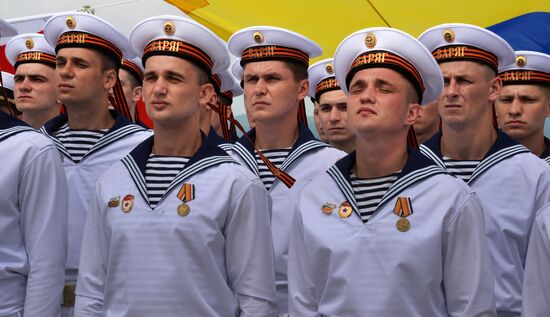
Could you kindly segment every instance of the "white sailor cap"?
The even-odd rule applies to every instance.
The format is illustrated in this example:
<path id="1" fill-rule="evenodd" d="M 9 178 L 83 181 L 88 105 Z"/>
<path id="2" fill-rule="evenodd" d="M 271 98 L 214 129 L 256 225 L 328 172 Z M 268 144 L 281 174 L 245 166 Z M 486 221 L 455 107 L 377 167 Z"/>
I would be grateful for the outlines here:
<path id="1" fill-rule="evenodd" d="M 13 36 L 18 34 L 18 30 L 6 21 L 0 18 L 0 38 L 4 38 Z"/>
<path id="2" fill-rule="evenodd" d="M 283 28 L 268 26 L 252 26 L 238 31 L 231 36 L 228 42 L 228 47 L 231 53 L 237 57 L 241 58 L 241 65 L 251 62 L 267 60 L 288 60 L 300 63 L 308 67 L 310 59 L 321 55 L 322 51 L 321 47 L 310 39 L 298 33 Z"/>
<path id="3" fill-rule="evenodd" d="M 14 92 L 13 94 L 14 88 L 14 76 L 13 74 L 2 71 L 1 73 L 3 86 L 4 91 L 5 90 L 8 100 L 6 100 L 10 103 L 14 104 Z M 1 101 L 5 100 L 3 94 L 0 90 L 0 101 Z M 0 89 L 2 89 L 1 87 L 2 85 L 0 85 Z"/>
<path id="4" fill-rule="evenodd" d="M 550 86 L 550 55 L 533 51 L 516 51 L 515 53 L 516 57 L 515 62 L 511 64 L 503 66 L 499 68 L 499 77 L 501 78 L 503 85 L 541 85 Z"/>
<path id="5" fill-rule="evenodd" d="M 2 81 L 4 89 L 8 89 L 12 91 L 14 90 L 14 75 L 10 73 L 2 71 L 1 73 L 2 77 Z"/>
<path id="6" fill-rule="evenodd" d="M 313 98 L 319 100 L 321 94 L 329 91 L 336 90 L 341 90 L 340 86 L 335 76 L 334 63 L 334 59 L 330 58 L 319 61 L 311 66 L 308 70 L 308 74 L 310 85 L 310 89 L 308 95 Z"/>
<path id="7" fill-rule="evenodd" d="M 498 73 L 498 65 L 506 65 L 514 62 L 514 52 L 512 48 L 506 41 L 496 34 L 488 30 L 475 25 L 455 23 L 449 23 L 432 27 L 421 34 L 418 39 L 431 51 L 434 57 L 439 63 L 455 61 L 475 61 L 487 65 Z"/>
<path id="8" fill-rule="evenodd" d="M 191 19 L 177 16 L 167 15 L 162 15 L 149 18 L 142 21 L 133 27 L 130 36 L 130 41 L 134 49 L 138 54 L 143 53 L 142 58 L 144 65 L 148 57 L 156 55 L 167 55 L 179 57 L 187 60 L 198 66 L 209 74 L 216 73 L 228 68 L 230 60 L 225 43 L 214 33 L 204 26 Z"/>
<path id="9" fill-rule="evenodd" d="M 443 86 L 443 80 L 439 66 L 431 54 L 417 39 L 406 33 L 396 29 L 384 27 L 375 27 L 361 30 L 352 34 L 342 41 L 338 47 L 334 59 L 334 64 L 336 79 L 340 84 L 341 89 L 348 95 L 348 87 L 355 73 L 365 68 L 389 68 L 401 74 L 412 84 L 416 91 L 421 105 L 430 103 L 439 97 Z"/>
<path id="10" fill-rule="evenodd" d="M 55 68 L 56 58 L 55 50 L 46 40 L 43 34 L 35 33 L 27 33 L 25 34 L 21 34 L 14 37 L 6 44 L 5 53 L 7 59 L 16 69 L 20 64 L 27 63 L 41 63 Z"/>
<path id="11" fill-rule="evenodd" d="M 243 78 L 243 68 L 241 64 L 241 60 L 239 59 L 235 59 L 231 64 L 230 69 L 232 74 L 238 82 L 241 82 Z"/>
<path id="12" fill-rule="evenodd" d="M 133 57 L 135 58 L 128 59 L 124 58 L 122 62 L 121 68 L 124 69 L 129 72 L 133 76 L 140 81 L 143 81 L 144 71 L 144 67 L 143 67 L 141 58 L 137 57 Z"/>
<path id="13" fill-rule="evenodd" d="M 56 52 L 63 48 L 72 47 L 90 48 L 103 51 L 113 57 L 118 61 L 122 62 L 122 57 L 132 58 L 136 55 L 132 50 L 125 35 L 120 32 L 111 24 L 97 16 L 82 12 L 72 12 L 52 16 L 46 23 L 44 27 L 44 35 L 49 44 L 54 47 Z"/>

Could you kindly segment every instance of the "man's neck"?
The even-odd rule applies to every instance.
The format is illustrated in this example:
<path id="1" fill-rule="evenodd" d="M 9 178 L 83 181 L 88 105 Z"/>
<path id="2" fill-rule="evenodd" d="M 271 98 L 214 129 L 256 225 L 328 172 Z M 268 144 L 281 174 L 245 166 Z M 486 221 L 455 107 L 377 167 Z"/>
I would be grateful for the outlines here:
<path id="1" fill-rule="evenodd" d="M 256 122 L 256 138 L 255 142 L 257 147 L 264 150 L 285 148 L 292 147 L 299 135 L 299 130 L 296 116 L 291 120 L 285 120 L 288 122 L 267 122 L 269 121 Z"/>
<path id="2" fill-rule="evenodd" d="M 59 107 L 52 107 L 48 109 L 41 111 L 27 111 L 22 114 L 21 120 L 25 122 L 34 128 L 38 129 L 51 119 L 59 115 Z"/>
<path id="3" fill-rule="evenodd" d="M 427 141 L 433 137 L 437 132 L 439 129 L 439 120 L 437 120 L 436 123 L 428 127 L 423 131 L 419 131 L 415 130 L 418 143 L 421 144 Z"/>
<path id="4" fill-rule="evenodd" d="M 108 129 L 113 126 L 115 121 L 109 111 L 106 97 L 103 101 L 99 98 L 100 102 L 90 102 L 86 104 L 72 105 L 66 105 L 68 118 L 68 124 L 71 129 L 86 130 L 95 130 Z"/>
<path id="5" fill-rule="evenodd" d="M 531 152 L 538 156 L 542 155 L 546 148 L 546 145 L 544 141 L 544 129 L 541 129 L 532 134 L 521 139 L 516 140 L 521 144 L 528 148 Z"/>
<path id="6" fill-rule="evenodd" d="M 442 155 L 455 160 L 479 160 L 483 159 L 497 138 L 497 133 L 491 122 L 489 120 L 488 122 L 479 124 L 473 124 L 461 127 L 453 127 L 443 124 L 442 126 L 441 151 Z"/>
<path id="7" fill-rule="evenodd" d="M 357 177 L 362 178 L 376 178 L 391 174 L 403 169 L 408 157 L 407 150 L 406 134 L 400 134 L 389 137 L 385 136 L 357 136 L 356 147 L 356 167 L 355 172 Z"/>
<path id="8" fill-rule="evenodd" d="M 202 144 L 202 138 L 198 123 L 198 121 L 186 120 L 189 122 L 183 122 L 177 125 L 165 126 L 155 122 L 155 127 L 153 153 L 154 154 L 166 156 L 192 157 Z"/>
<path id="9" fill-rule="evenodd" d="M 355 148 L 355 138 L 351 138 L 351 139 L 346 141 L 340 142 L 329 142 L 331 146 L 332 146 L 337 149 L 338 149 L 347 153 L 351 153 Z"/>

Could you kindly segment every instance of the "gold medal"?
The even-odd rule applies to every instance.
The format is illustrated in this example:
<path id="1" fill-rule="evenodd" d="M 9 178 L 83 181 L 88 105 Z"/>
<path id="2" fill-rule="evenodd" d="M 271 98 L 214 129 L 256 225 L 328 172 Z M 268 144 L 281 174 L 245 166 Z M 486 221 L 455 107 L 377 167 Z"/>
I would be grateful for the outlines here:
<path id="1" fill-rule="evenodd" d="M 335 207 L 337 205 L 330 203 L 327 202 L 322 205 L 321 209 L 324 214 L 330 215 Z"/>
<path id="2" fill-rule="evenodd" d="M 134 205 L 134 196 L 132 195 L 126 195 L 123 199 L 121 206 L 123 212 L 125 213 L 129 213 L 132 209 Z"/>
<path id="3" fill-rule="evenodd" d="M 397 229 L 401 232 L 406 232 L 410 229 L 411 225 L 409 221 L 405 218 L 400 218 L 396 223 L 396 225 Z"/>
<path id="4" fill-rule="evenodd" d="M 183 204 L 178 205 L 177 210 L 177 214 L 182 217 L 183 217 L 187 216 L 190 212 L 190 206 L 185 203 L 181 203 Z"/>
<path id="5" fill-rule="evenodd" d="M 353 210 L 349 202 L 345 201 L 340 205 L 338 213 L 341 218 L 345 218 L 349 217 L 352 213 Z"/>
<path id="6" fill-rule="evenodd" d="M 111 198 L 108 203 L 108 207 L 110 208 L 114 208 L 119 206 L 120 202 L 120 196 L 112 198 Z"/>

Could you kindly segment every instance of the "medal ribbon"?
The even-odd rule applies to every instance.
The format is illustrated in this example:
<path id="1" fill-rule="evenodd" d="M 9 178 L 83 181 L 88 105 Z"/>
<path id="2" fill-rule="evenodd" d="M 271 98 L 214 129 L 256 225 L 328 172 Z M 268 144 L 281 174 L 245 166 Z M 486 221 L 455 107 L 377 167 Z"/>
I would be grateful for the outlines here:
<path id="1" fill-rule="evenodd" d="M 413 212 L 412 205 L 409 197 L 398 197 L 394 208 L 393 212 L 400 217 L 404 218 L 414 213 Z"/>
<path id="2" fill-rule="evenodd" d="M 183 183 L 177 195 L 177 198 L 182 201 L 185 202 L 191 201 L 191 200 L 195 199 L 195 188 L 193 184 L 187 183 Z"/>

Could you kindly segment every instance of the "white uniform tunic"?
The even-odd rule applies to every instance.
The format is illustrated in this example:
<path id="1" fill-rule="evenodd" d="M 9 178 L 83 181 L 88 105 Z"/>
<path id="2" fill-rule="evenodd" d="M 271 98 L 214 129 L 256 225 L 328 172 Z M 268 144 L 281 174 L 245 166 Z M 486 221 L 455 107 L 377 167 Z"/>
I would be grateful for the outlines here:
<path id="1" fill-rule="evenodd" d="M 69 188 L 68 196 L 69 200 L 68 231 L 69 246 L 66 267 L 66 280 L 71 281 L 76 281 L 78 270 L 78 262 L 85 220 L 98 176 L 112 164 L 120 160 L 132 150 L 138 144 L 152 134 L 141 127 L 130 123 L 125 117 L 115 112 L 111 112 L 116 121 L 112 128 L 87 152 L 79 163 L 74 162 L 63 144 L 54 136 L 54 132 L 67 123 L 67 115 L 61 115 L 47 122 L 41 131 L 52 140 L 61 154 Z"/>
<path id="2" fill-rule="evenodd" d="M 35 316 L 48 317 L 59 316 L 60 301 L 65 275 L 64 266 L 67 249 L 67 184 L 59 154 L 53 144 L 45 137 L 24 123 L 0 111 L 0 269 L 0 316 L 8 316 L 24 310 L 25 316 Z"/>
<path id="3" fill-rule="evenodd" d="M 550 203 L 539 211 L 534 223 L 527 252 L 523 285 L 523 310 L 522 315 L 525 317 L 547 317 L 550 313 Z"/>
<path id="4" fill-rule="evenodd" d="M 411 150 L 406 164 L 397 179 L 384 195 L 374 213 L 365 224 L 361 219 L 349 176 L 355 161 L 355 151 L 339 161 L 325 173 L 312 180 L 303 190 L 298 201 L 290 245 L 288 270 L 289 282 L 289 316 L 403 317 L 450 316 L 495 316 L 493 281 L 484 233 L 482 210 L 476 195 L 461 181 L 447 174 L 417 151 Z M 400 232 L 395 223 L 401 218 L 393 212 L 399 197 L 409 197 L 413 213 L 405 218 L 410 222 L 409 231 Z M 339 216 L 339 206 L 347 201 L 354 210 L 348 218 Z M 322 205 L 333 207 L 329 214 L 322 211 Z"/>
<path id="5" fill-rule="evenodd" d="M 173 181 L 154 209 L 150 207 L 145 186 L 145 165 L 153 145 L 152 137 L 141 144 L 120 162 L 115 164 L 104 173 L 98 181 L 85 231 L 77 287 L 76 316 L 164 316 L 220 316 L 273 316 L 275 305 L 274 262 L 269 219 L 269 209 L 267 193 L 255 176 L 239 165 L 225 152 L 203 137 L 203 144 Z M 188 215 L 180 216 L 177 210 L 182 201 L 177 196 L 183 184 L 193 184 L 195 198 L 185 203 L 191 208 Z M 133 207 L 125 213 L 123 200 L 126 195 L 133 195 Z M 114 198 L 118 198 L 121 204 L 108 204 Z"/>
<path id="6" fill-rule="evenodd" d="M 537 211 L 550 200 L 550 169 L 548 165 L 531 153 L 524 147 L 499 130 L 497 138 L 485 157 L 476 168 L 468 184 L 479 196 L 484 211 L 486 232 L 496 282 L 495 291 L 497 313 L 501 316 L 519 316 L 521 312 L 522 288 L 523 276 L 526 252 L 532 225 Z M 441 134 L 439 133 L 421 147 L 421 152 L 443 167 L 441 159 L 440 142 Z"/>
<path id="7" fill-rule="evenodd" d="M 300 192 L 306 183 L 319 174 L 324 172 L 346 153 L 330 147 L 330 146 L 315 139 L 307 127 L 300 126 L 299 135 L 288 156 L 284 161 L 280 169 L 291 175 L 296 181 L 290 189 L 276 178 L 268 193 L 271 199 L 273 240 L 275 251 L 275 271 L 277 291 L 277 313 L 282 314 L 286 313 L 288 304 L 287 268 L 288 246 L 294 209 Z M 247 167 L 259 178 L 259 170 L 254 154 L 254 146 L 243 137 L 233 145 L 234 158 Z M 251 139 L 255 141 L 255 130 L 251 130 L 248 134 Z"/>

